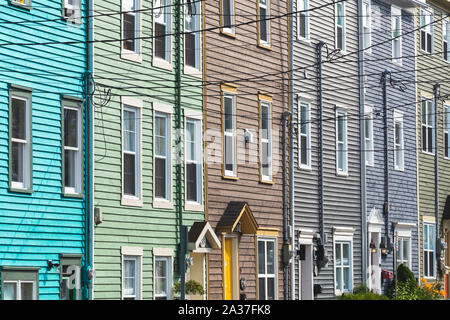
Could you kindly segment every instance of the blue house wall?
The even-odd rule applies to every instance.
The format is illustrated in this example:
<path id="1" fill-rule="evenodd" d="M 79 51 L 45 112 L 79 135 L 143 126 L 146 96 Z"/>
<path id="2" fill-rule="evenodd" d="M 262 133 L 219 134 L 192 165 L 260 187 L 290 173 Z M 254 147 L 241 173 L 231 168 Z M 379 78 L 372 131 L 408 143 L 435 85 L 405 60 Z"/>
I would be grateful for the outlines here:
<path id="1" fill-rule="evenodd" d="M 30 8 L 14 5 L 12 1 L 0 0 L 0 256 L 0 278 L 3 271 L 15 267 L 39 268 L 39 282 L 38 299 L 51 300 L 60 298 L 60 268 L 47 269 L 47 259 L 59 264 L 61 254 L 83 254 L 82 263 L 85 267 L 86 252 L 87 216 L 85 179 L 83 179 L 83 197 L 68 197 L 63 195 L 62 188 L 63 181 L 62 170 L 63 163 L 62 134 L 62 96 L 83 99 L 83 124 L 86 125 L 86 106 L 84 78 L 86 71 L 86 22 L 83 17 L 83 24 L 76 24 L 66 21 L 63 17 L 63 9 L 64 1 L 32 0 Z M 14 192 L 10 190 L 9 168 L 9 88 L 19 86 L 32 89 L 32 193 Z M 83 152 L 82 161 L 86 164 L 87 152 Z M 87 2 L 82 1 L 83 13 Z M 87 137 L 82 138 L 84 146 Z"/>
<path id="2" fill-rule="evenodd" d="M 366 166 L 366 178 L 367 214 L 368 218 L 373 208 L 377 209 L 383 218 L 384 196 L 384 151 L 385 147 L 384 136 L 384 123 L 382 86 L 380 82 L 382 72 L 386 70 L 391 71 L 392 80 L 397 80 L 392 87 L 388 76 L 387 88 L 388 130 L 389 194 L 390 210 L 388 216 L 388 235 L 383 224 L 381 236 L 387 236 L 394 242 L 393 223 L 398 222 L 409 224 L 414 224 L 411 231 L 411 268 L 414 274 L 418 277 L 418 239 L 417 175 L 415 99 L 415 44 L 414 19 L 413 13 L 403 7 L 402 12 L 402 53 L 401 65 L 392 61 L 392 41 L 387 41 L 391 37 L 391 5 L 381 1 L 371 0 L 371 39 L 372 49 L 364 51 L 365 99 L 365 106 L 373 106 L 374 166 Z M 403 112 L 404 166 L 404 171 L 394 170 L 394 110 Z M 385 258 L 381 258 L 381 270 L 393 271 L 393 253 L 389 253 Z M 380 283 L 385 291 L 389 283 L 389 279 Z M 366 243 L 370 244 L 370 232 Z M 402 87 L 403 91 L 398 88 Z"/>

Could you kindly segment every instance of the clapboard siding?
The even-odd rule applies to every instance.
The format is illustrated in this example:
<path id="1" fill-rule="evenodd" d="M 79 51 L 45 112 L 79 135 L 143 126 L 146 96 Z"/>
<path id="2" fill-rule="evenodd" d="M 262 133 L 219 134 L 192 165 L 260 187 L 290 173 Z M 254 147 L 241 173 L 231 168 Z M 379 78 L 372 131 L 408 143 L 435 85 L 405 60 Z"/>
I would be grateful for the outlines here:
<path id="1" fill-rule="evenodd" d="M 450 90 L 450 86 L 448 82 L 443 79 L 443 75 L 448 73 L 449 63 L 444 61 L 442 56 L 443 46 L 442 16 L 449 13 L 434 5 L 434 1 L 427 1 L 427 2 L 434 14 L 434 28 L 433 55 L 426 54 L 421 50 L 420 39 L 420 32 L 416 33 L 417 69 L 417 102 L 421 101 L 423 92 L 433 97 L 433 87 L 435 83 L 440 82 L 441 86 L 440 90 L 442 95 L 446 95 Z M 423 276 L 424 263 L 423 262 L 423 216 L 435 217 L 435 177 L 434 156 L 426 153 L 422 152 L 422 133 L 421 131 L 422 119 L 421 103 L 417 103 L 417 147 L 418 167 L 419 199 L 419 250 L 420 276 Z M 443 104 L 444 98 L 438 101 L 438 144 L 439 166 L 439 214 L 440 234 L 443 235 L 443 224 L 442 215 L 447 197 L 450 193 L 450 181 L 449 177 L 450 167 L 450 161 L 444 158 L 443 139 Z M 420 25 L 420 11 L 416 10 L 416 25 Z M 445 99 L 447 104 L 449 99 Z"/>
<path id="2" fill-rule="evenodd" d="M 83 263 L 86 256 L 86 207 L 85 198 L 68 198 L 62 196 L 61 96 L 66 95 L 82 98 L 84 90 L 83 79 L 86 68 L 86 32 L 85 23 L 76 27 L 62 19 L 62 2 L 57 2 L 42 0 L 32 0 L 32 10 L 27 10 L 11 5 L 9 1 L 1 0 L 0 18 L 3 22 L 0 29 L 0 133 L 0 224 L 0 267 L 8 266 L 39 267 L 39 300 L 59 300 L 60 277 L 58 269 L 47 270 L 47 260 L 59 261 L 59 254 L 84 254 Z M 32 89 L 32 129 L 33 195 L 9 192 L 9 94 L 8 89 L 10 84 L 19 85 Z M 48 19 L 48 22 L 6 23 L 28 20 L 42 21 Z M 75 44 L 57 44 L 70 41 Z M 53 44 L 43 45 L 39 43 L 52 42 Z M 87 5 L 82 1 L 83 9 Z"/>
<path id="3" fill-rule="evenodd" d="M 353 227 L 355 231 L 353 238 L 353 280 L 354 286 L 362 281 L 361 240 L 360 163 L 359 107 L 358 58 L 357 54 L 358 44 L 357 1 L 345 1 L 346 25 L 346 52 L 344 57 L 338 58 L 333 62 L 324 62 L 322 66 L 323 126 L 324 205 L 324 230 L 328 241 L 325 246 L 326 254 L 330 260 L 327 267 L 323 268 L 313 280 L 315 284 L 321 285 L 322 293 L 317 295 L 314 299 L 334 299 L 334 286 L 333 227 Z M 321 40 L 326 42 L 330 52 L 334 49 L 335 7 L 331 1 L 327 7 L 322 1 L 309 0 L 309 15 L 310 41 L 305 41 L 297 38 L 297 19 L 294 19 L 294 83 L 294 126 L 298 128 L 298 96 L 301 100 L 306 96 L 310 98 L 311 156 L 311 170 L 301 169 L 299 163 L 298 135 L 294 137 L 294 191 L 295 229 L 311 229 L 316 233 L 320 232 L 319 158 L 319 126 L 316 47 Z M 347 112 L 348 176 L 336 176 L 336 144 L 335 105 L 345 108 Z M 295 299 L 299 299 L 299 276 L 298 263 L 295 263 Z M 327 49 L 323 46 L 323 61 L 327 61 Z M 294 247 L 298 250 L 298 238 Z M 294 1 L 294 10 L 301 10 L 297 8 Z M 318 10 L 314 8 L 324 6 Z"/>
<path id="4" fill-rule="evenodd" d="M 277 299 L 283 299 L 283 272 L 281 258 L 283 217 L 282 212 L 282 130 L 281 118 L 283 110 L 288 110 L 288 42 L 288 21 L 286 17 L 271 19 L 271 51 L 257 46 L 257 28 L 255 23 L 238 25 L 256 19 L 256 3 L 246 0 L 236 0 L 236 39 L 219 33 L 219 2 L 206 2 L 206 28 L 215 28 L 206 34 L 206 49 L 207 81 L 212 84 L 207 86 L 207 129 L 208 157 L 208 205 L 207 218 L 214 229 L 225 210 L 229 201 L 242 201 L 247 202 L 259 226 L 279 229 L 277 240 L 278 258 L 277 280 L 278 282 Z M 237 146 L 238 162 L 237 171 L 238 181 L 222 179 L 222 133 L 220 91 L 219 83 L 229 83 L 237 85 L 236 105 L 238 142 Z M 259 122 L 258 95 L 260 91 L 272 96 L 272 126 L 273 184 L 264 184 L 259 182 Z M 239 278 L 246 278 L 247 288 L 241 292 L 246 294 L 248 299 L 257 299 L 255 236 L 243 235 L 239 243 Z M 218 250 L 209 255 L 209 299 L 223 299 L 223 285 L 222 252 Z M 272 17 L 287 14 L 289 3 L 277 0 L 272 0 L 270 8 Z M 253 142 L 245 145 L 243 134 L 245 128 L 253 134 Z"/>
<path id="5" fill-rule="evenodd" d="M 162 103 L 173 107 L 171 143 L 173 160 L 176 150 L 175 133 L 175 51 L 175 36 L 172 36 L 172 61 L 174 70 L 168 71 L 152 66 L 153 49 L 152 14 L 153 1 L 142 1 L 142 63 L 121 59 L 120 55 L 121 41 L 104 42 L 100 41 L 119 39 L 121 32 L 121 19 L 119 14 L 95 17 L 94 39 L 99 41 L 95 42 L 94 73 L 95 82 L 111 89 L 111 101 L 105 106 L 96 108 L 95 117 L 95 161 L 94 184 L 95 191 L 94 206 L 103 209 L 103 222 L 95 227 L 94 249 L 96 276 L 94 287 L 94 299 L 121 299 L 122 291 L 121 246 L 143 247 L 143 256 L 142 299 L 153 299 L 153 248 L 172 248 L 175 253 L 173 264 L 174 276 L 173 283 L 180 281 L 178 257 L 180 237 L 179 216 L 177 212 L 177 202 L 175 161 L 172 161 L 172 197 L 175 209 L 170 210 L 153 208 L 153 103 Z M 143 101 L 142 116 L 142 191 L 143 207 L 121 206 L 122 178 L 121 112 L 122 114 L 121 96 L 129 96 Z M 203 112 L 202 78 L 181 74 L 181 111 L 189 109 Z M 190 225 L 195 221 L 204 221 L 204 212 L 184 212 L 184 168 L 182 168 L 182 185 L 183 225 Z M 121 2 L 100 0 L 95 2 L 95 12 L 121 12 Z M 172 34 L 175 29 L 172 5 Z M 184 150 L 184 132 L 182 133 L 182 150 Z M 183 113 L 181 127 L 184 131 L 184 118 Z M 180 56 L 183 62 L 183 50 Z M 177 5 L 178 1 L 171 2 Z"/>

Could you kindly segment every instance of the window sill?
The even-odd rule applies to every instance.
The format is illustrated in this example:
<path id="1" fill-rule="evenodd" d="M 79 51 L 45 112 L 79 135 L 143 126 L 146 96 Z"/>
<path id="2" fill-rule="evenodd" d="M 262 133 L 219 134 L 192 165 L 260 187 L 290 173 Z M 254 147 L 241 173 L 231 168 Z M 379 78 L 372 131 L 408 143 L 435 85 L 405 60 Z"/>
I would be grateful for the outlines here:
<path id="1" fill-rule="evenodd" d="M 131 51 L 127 51 L 129 50 L 122 49 L 121 54 L 121 59 L 128 60 L 139 63 L 142 63 L 142 55 L 138 53 Z"/>
<path id="2" fill-rule="evenodd" d="M 221 34 L 228 37 L 235 39 L 237 38 L 236 34 L 234 33 L 228 32 L 223 30 L 223 28 L 220 28 L 220 34 Z"/>
<path id="3" fill-rule="evenodd" d="M 270 185 L 274 185 L 274 182 L 272 181 L 260 179 L 259 182 L 262 184 Z"/>
<path id="4" fill-rule="evenodd" d="M 30 187 L 30 189 L 14 187 L 10 187 L 9 190 L 10 192 L 19 193 L 29 194 L 33 194 L 34 192 Z"/>
<path id="5" fill-rule="evenodd" d="M 400 59 L 400 61 L 398 61 L 393 58 L 392 60 L 392 64 L 399 67 L 402 67 L 402 63 Z"/>
<path id="6" fill-rule="evenodd" d="M 374 163 L 367 163 L 366 161 L 366 167 L 370 167 L 373 168 L 374 167 Z"/>
<path id="7" fill-rule="evenodd" d="M 152 63 L 153 67 L 156 67 L 171 71 L 173 70 L 172 64 L 165 60 L 159 58 L 153 57 L 153 61 Z"/>
<path id="8" fill-rule="evenodd" d="M 271 45 L 264 44 L 260 43 L 259 44 L 258 42 L 257 47 L 262 48 L 266 50 L 272 51 L 273 50 L 271 46 Z"/>
<path id="9" fill-rule="evenodd" d="M 235 181 L 239 180 L 239 177 L 231 176 L 223 175 L 222 178 L 228 180 L 237 180 Z"/>
<path id="10" fill-rule="evenodd" d="M 19 2 L 11 0 L 10 1 L 10 5 L 11 5 L 21 8 L 28 10 L 31 10 L 32 8 L 31 4 L 23 4 Z"/>
<path id="11" fill-rule="evenodd" d="M 127 206 L 142 207 L 143 205 L 143 200 L 136 197 L 130 197 L 122 195 L 121 201 L 121 205 L 123 206 Z"/>
<path id="12" fill-rule="evenodd" d="M 404 168 L 396 167 L 394 165 L 394 169 L 395 171 L 404 172 Z"/>
<path id="13" fill-rule="evenodd" d="M 185 211 L 204 211 L 204 207 L 203 205 L 198 203 L 192 202 L 187 201 L 185 204 L 185 208 L 184 206 Z"/>
<path id="14" fill-rule="evenodd" d="M 312 167 L 307 165 L 301 164 L 300 164 L 298 168 L 303 171 L 312 171 Z"/>
<path id="15" fill-rule="evenodd" d="M 349 176 L 348 172 L 336 172 L 336 176 L 341 177 L 347 177 Z"/>
<path id="16" fill-rule="evenodd" d="M 161 199 L 154 199 L 153 203 L 153 207 L 155 208 L 164 209 L 173 209 L 173 202 L 167 200 Z"/>
<path id="17" fill-rule="evenodd" d="M 434 157 L 435 155 L 435 153 L 432 153 L 425 151 L 422 150 L 421 152 L 426 155 L 429 155 Z"/>
<path id="18" fill-rule="evenodd" d="M 187 66 L 185 66 L 184 69 L 184 73 L 185 75 L 189 75 L 201 78 L 202 77 L 202 73 L 201 70 L 197 69 L 193 67 Z"/>
<path id="19" fill-rule="evenodd" d="M 63 19 L 67 21 L 66 22 L 77 25 L 77 26 L 81 26 L 83 23 L 81 18 L 77 19 L 75 18 L 67 17 L 63 16 Z"/>
<path id="20" fill-rule="evenodd" d="M 312 43 L 310 39 L 305 38 L 301 37 L 297 37 L 297 42 L 302 43 L 307 45 L 312 46 Z"/>
<path id="21" fill-rule="evenodd" d="M 84 198 L 84 194 L 82 193 L 72 193 L 63 191 L 62 195 L 63 197 L 72 198 Z"/>

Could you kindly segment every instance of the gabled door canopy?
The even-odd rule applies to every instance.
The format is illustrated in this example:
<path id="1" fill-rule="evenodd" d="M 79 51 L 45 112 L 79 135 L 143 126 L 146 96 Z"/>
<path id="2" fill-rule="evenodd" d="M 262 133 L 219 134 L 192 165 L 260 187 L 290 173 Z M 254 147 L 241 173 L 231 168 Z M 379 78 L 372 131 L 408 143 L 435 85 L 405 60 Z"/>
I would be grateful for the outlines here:
<path id="1" fill-rule="evenodd" d="M 239 232 L 243 234 L 256 234 L 259 227 L 250 209 L 249 205 L 245 202 L 241 202 L 231 201 L 228 205 L 225 211 L 217 225 L 216 230 L 218 234 L 223 232 L 228 233 Z"/>
<path id="2" fill-rule="evenodd" d="M 215 249 L 220 249 L 221 247 L 220 241 L 217 237 L 209 223 L 205 221 L 201 222 L 194 222 L 190 229 L 188 233 L 188 250 L 197 253 L 208 253 Z"/>

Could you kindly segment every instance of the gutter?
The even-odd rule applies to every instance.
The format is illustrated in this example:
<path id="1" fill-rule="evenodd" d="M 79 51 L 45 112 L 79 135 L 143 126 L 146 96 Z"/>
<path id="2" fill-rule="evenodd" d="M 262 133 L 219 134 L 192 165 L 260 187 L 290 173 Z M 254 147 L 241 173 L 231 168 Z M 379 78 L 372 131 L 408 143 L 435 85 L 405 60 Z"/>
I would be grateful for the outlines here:
<path id="1" fill-rule="evenodd" d="M 290 20 L 289 27 L 289 32 L 290 36 L 289 43 L 290 44 L 289 51 L 289 66 L 290 70 L 289 79 L 290 86 L 289 101 L 291 108 L 291 124 L 289 128 L 290 146 L 290 188 L 289 206 L 290 226 L 290 230 L 292 250 L 295 252 L 295 237 L 294 232 L 295 228 L 294 209 L 294 141 L 293 126 L 294 104 L 294 100 L 293 96 L 294 92 L 293 73 L 293 31 L 293 18 L 289 16 Z M 295 260 L 293 255 L 291 259 L 291 293 L 290 300 L 295 300 Z M 293 11 L 293 0 L 291 0 L 289 12 L 292 13 Z"/>
<path id="2" fill-rule="evenodd" d="M 320 194 L 319 203 L 320 226 L 320 230 L 321 244 L 323 245 L 325 244 L 324 221 L 324 181 L 323 158 L 323 109 L 322 86 L 322 47 L 327 43 L 321 40 L 317 45 L 317 55 L 318 65 L 317 74 L 318 100 L 319 124 L 319 175 L 319 189 Z"/>
<path id="3" fill-rule="evenodd" d="M 284 285 L 284 300 L 288 299 L 289 291 L 288 293 L 289 263 L 289 259 L 290 251 L 288 230 L 288 220 L 287 213 L 288 215 L 287 190 L 287 176 L 286 172 L 287 168 L 287 153 L 286 128 L 290 115 L 292 119 L 292 115 L 290 111 L 287 110 L 282 113 L 282 134 L 283 148 L 282 152 L 283 160 L 283 199 L 283 253 Z M 291 119 L 291 123 L 290 127 L 292 127 L 292 121 Z"/>
<path id="4" fill-rule="evenodd" d="M 439 165 L 438 130 L 438 118 L 440 87 L 440 83 L 436 83 L 433 87 L 434 94 L 434 98 L 435 128 L 435 137 L 434 141 L 435 145 L 435 217 L 436 221 L 435 223 L 436 227 L 435 238 L 436 262 L 436 270 L 438 274 L 436 274 L 437 278 L 440 278 L 440 258 L 441 254 L 440 237 L 440 233 L 439 226 L 440 228 L 439 209 Z"/>

